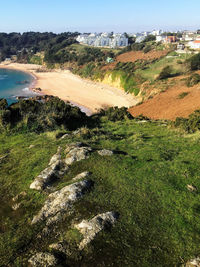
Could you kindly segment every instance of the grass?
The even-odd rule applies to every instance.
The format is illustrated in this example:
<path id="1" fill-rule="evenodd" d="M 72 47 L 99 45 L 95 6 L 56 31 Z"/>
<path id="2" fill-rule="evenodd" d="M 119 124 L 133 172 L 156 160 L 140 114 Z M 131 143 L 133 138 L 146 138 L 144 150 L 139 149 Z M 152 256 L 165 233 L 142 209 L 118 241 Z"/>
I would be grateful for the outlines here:
<path id="1" fill-rule="evenodd" d="M 191 55 L 186 55 L 184 54 L 177 57 L 175 57 L 172 55 L 172 57 L 167 57 L 171 55 L 171 54 L 168 54 L 168 56 L 164 57 L 157 61 L 152 64 L 149 65 L 148 68 L 147 68 L 143 70 L 140 69 L 136 71 L 138 73 L 143 77 L 148 80 L 151 81 L 155 80 L 155 79 L 160 73 L 164 66 L 171 66 L 175 72 L 172 74 L 181 73 L 184 71 L 184 66 L 178 63 L 177 60 L 185 60 L 189 57 L 191 57 Z"/>
<path id="2" fill-rule="evenodd" d="M 75 247 L 71 244 L 72 253 L 66 258 L 66 264 L 73 266 L 112 266 L 177 266 L 194 256 L 199 255 L 200 229 L 200 194 L 187 191 L 187 184 L 191 184 L 200 189 L 200 171 L 198 167 L 200 163 L 200 140 L 196 134 L 186 135 L 168 128 L 164 122 L 148 122 L 140 124 L 136 121 L 109 122 L 103 119 L 98 130 L 91 130 L 90 138 L 79 136 L 72 136 L 65 140 L 58 140 L 54 137 L 57 133 L 30 134 L 0 135 L 0 155 L 9 155 L 1 164 L 0 177 L 1 214 L 3 219 L 0 224 L 0 252 L 1 264 L 7 266 L 24 266 L 33 251 L 49 251 L 48 245 L 64 238 L 70 243 L 79 242 L 80 236 L 73 227 L 74 222 L 79 222 L 83 219 L 89 219 L 100 213 L 113 210 L 118 211 L 120 215 L 118 222 L 112 230 L 103 232 L 79 255 Z M 89 159 L 74 164 L 63 178 L 53 185 L 58 189 L 68 184 L 75 175 L 86 170 L 92 172 L 91 178 L 94 182 L 94 189 L 75 205 L 76 212 L 67 217 L 59 229 L 60 237 L 51 236 L 47 239 L 37 241 L 36 236 L 42 226 L 31 227 L 29 223 L 33 216 L 41 207 L 46 197 L 45 193 L 40 193 L 29 189 L 29 185 L 35 176 L 46 167 L 50 158 L 56 151 L 58 144 L 64 148 L 67 144 L 76 141 L 83 141 L 96 149 L 106 148 L 118 151 L 115 155 L 108 157 L 101 157 L 95 151 Z M 26 191 L 28 195 L 24 198 L 22 208 L 15 212 L 10 209 L 11 198 L 22 191 Z M 30 144 L 36 145 L 31 149 L 29 149 Z"/>
<path id="3" fill-rule="evenodd" d="M 188 95 L 190 93 L 188 92 L 184 92 L 180 94 L 179 94 L 178 98 L 181 99 L 182 99 Z"/>

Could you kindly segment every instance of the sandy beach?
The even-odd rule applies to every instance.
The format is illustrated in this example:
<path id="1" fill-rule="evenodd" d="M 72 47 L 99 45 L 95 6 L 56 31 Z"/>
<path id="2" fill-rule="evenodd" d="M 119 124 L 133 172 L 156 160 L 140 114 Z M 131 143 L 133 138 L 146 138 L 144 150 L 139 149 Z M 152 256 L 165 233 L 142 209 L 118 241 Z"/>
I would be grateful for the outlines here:
<path id="1" fill-rule="evenodd" d="M 134 105 L 139 101 L 134 96 L 127 94 L 123 91 L 117 88 L 112 87 L 104 84 L 83 79 L 73 74 L 68 70 L 55 70 L 47 72 L 39 72 L 36 70 L 41 69 L 41 66 L 32 64 L 6 63 L 0 64 L 0 68 L 7 68 L 19 70 L 32 74 L 36 79 L 33 87 L 42 89 L 42 93 L 44 94 L 56 96 L 64 100 L 69 101 L 73 104 L 83 108 L 82 109 L 88 114 L 93 114 L 101 108 L 109 107 L 114 106 L 123 107 L 121 106 L 130 107 Z"/>

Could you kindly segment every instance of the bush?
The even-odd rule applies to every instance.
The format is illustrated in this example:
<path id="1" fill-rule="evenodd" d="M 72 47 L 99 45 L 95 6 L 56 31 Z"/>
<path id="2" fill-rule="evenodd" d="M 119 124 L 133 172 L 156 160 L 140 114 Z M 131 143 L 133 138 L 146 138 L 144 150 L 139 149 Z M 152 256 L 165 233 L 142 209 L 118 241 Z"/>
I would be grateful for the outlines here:
<path id="1" fill-rule="evenodd" d="M 195 73 L 191 75 L 186 81 L 186 85 L 189 87 L 191 87 L 199 83 L 200 81 L 200 75 L 197 73 Z"/>
<path id="2" fill-rule="evenodd" d="M 178 98 L 181 99 L 182 99 L 190 93 L 188 92 L 184 92 L 180 94 L 179 94 Z"/>
<path id="3" fill-rule="evenodd" d="M 173 124 L 174 126 L 182 129 L 188 133 L 193 133 L 198 130 L 200 130 L 200 110 L 196 110 L 195 112 L 190 115 L 188 119 L 186 118 L 182 118 L 178 117 Z"/>
<path id="4" fill-rule="evenodd" d="M 167 66 L 163 68 L 158 77 L 158 80 L 166 79 L 172 76 L 172 67 L 171 66 Z"/>
<path id="5" fill-rule="evenodd" d="M 81 112 L 78 107 L 73 107 L 56 97 L 50 97 L 43 103 L 33 100 L 22 100 L 12 105 L 5 110 L 0 111 L 0 122 L 5 126 L 9 124 L 12 127 L 17 126 L 18 129 L 30 131 L 41 132 L 48 130 L 54 130 L 61 127 L 71 130 L 75 129 L 87 124 L 88 118 L 85 113 Z"/>
<path id="6" fill-rule="evenodd" d="M 122 121 L 126 119 L 133 119 L 132 115 L 128 112 L 128 108 L 124 107 L 120 108 L 116 107 L 112 107 L 110 108 L 109 108 L 105 110 L 100 110 L 99 116 L 106 116 L 108 120 L 115 121 Z"/>
<path id="7" fill-rule="evenodd" d="M 200 53 L 197 54 L 193 56 L 185 62 L 188 64 L 189 68 L 189 70 L 193 71 L 196 70 L 200 70 Z"/>

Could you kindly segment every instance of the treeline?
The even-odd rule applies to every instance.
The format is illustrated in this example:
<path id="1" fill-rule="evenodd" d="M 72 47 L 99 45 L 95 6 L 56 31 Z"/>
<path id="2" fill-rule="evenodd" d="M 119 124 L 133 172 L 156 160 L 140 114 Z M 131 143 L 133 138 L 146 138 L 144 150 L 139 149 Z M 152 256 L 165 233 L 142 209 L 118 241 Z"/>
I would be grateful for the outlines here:
<path id="1" fill-rule="evenodd" d="M 75 38 L 77 37 L 79 33 L 75 32 L 74 33 L 70 32 L 66 32 L 57 34 L 50 32 L 46 32 L 42 33 L 38 32 L 27 32 L 22 34 L 14 32 L 9 34 L 5 33 L 0 33 L 0 61 L 5 60 L 5 58 L 11 57 L 13 55 L 17 55 L 19 59 L 23 60 L 27 59 L 29 54 L 34 54 L 41 51 L 45 51 L 54 47 L 58 46 L 63 47 L 71 44 L 76 42 Z"/>

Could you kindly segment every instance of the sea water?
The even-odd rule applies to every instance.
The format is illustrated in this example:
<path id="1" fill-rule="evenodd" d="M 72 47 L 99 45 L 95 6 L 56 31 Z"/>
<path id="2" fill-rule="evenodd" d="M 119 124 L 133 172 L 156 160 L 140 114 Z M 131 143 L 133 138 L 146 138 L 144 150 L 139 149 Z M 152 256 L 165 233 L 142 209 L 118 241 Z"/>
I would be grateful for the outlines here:
<path id="1" fill-rule="evenodd" d="M 35 95 L 37 94 L 29 90 L 29 87 L 33 84 L 35 80 L 33 76 L 21 71 L 6 69 L 0 69 L 0 98 L 5 98 L 7 101 L 9 105 L 17 101 L 17 97 L 19 96 L 30 97 Z"/>

